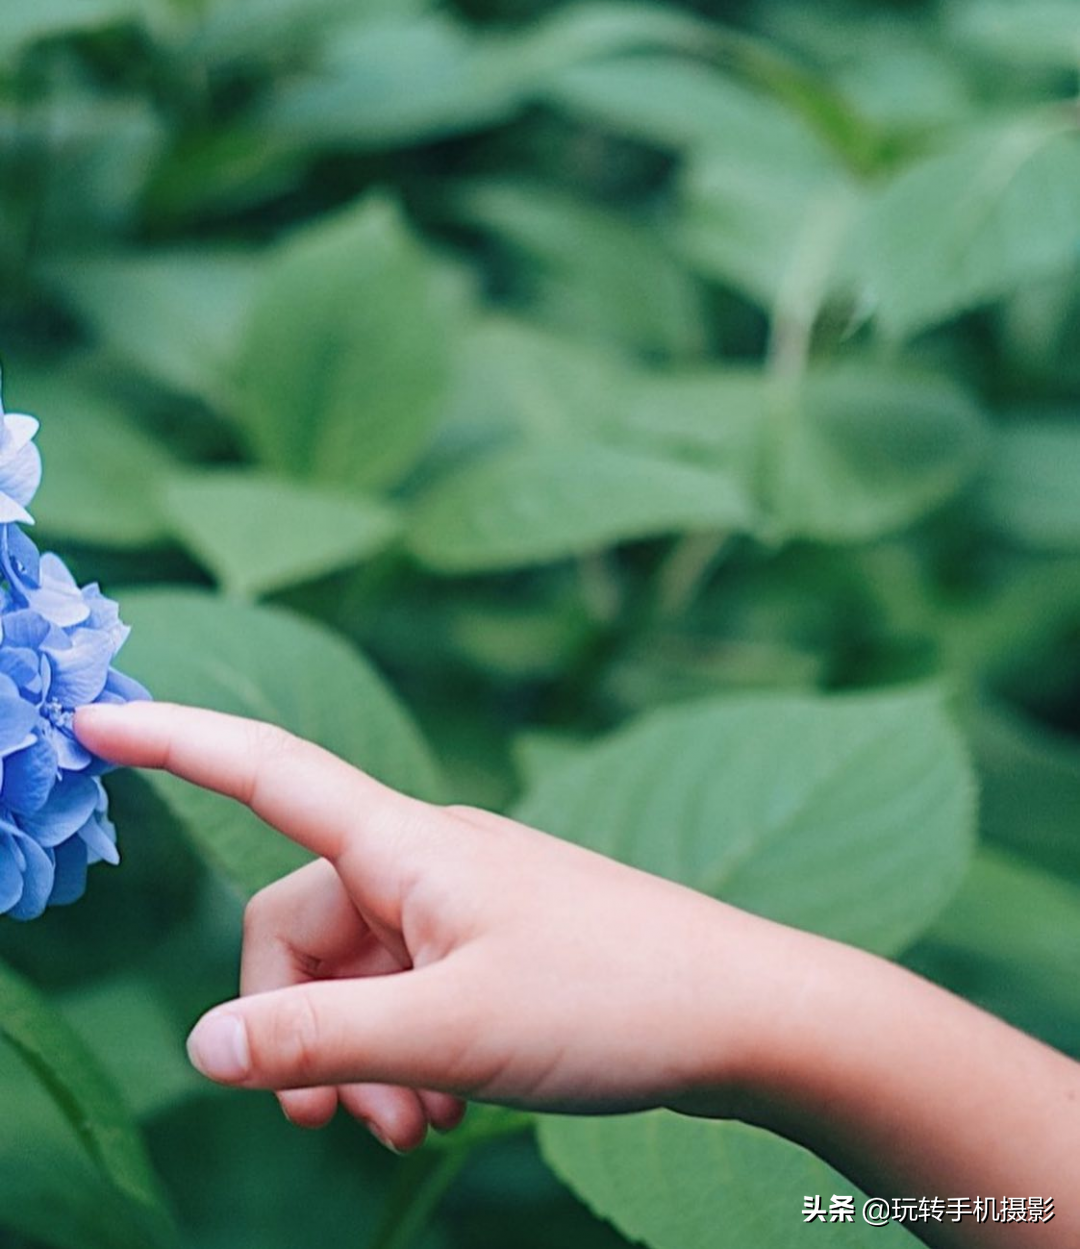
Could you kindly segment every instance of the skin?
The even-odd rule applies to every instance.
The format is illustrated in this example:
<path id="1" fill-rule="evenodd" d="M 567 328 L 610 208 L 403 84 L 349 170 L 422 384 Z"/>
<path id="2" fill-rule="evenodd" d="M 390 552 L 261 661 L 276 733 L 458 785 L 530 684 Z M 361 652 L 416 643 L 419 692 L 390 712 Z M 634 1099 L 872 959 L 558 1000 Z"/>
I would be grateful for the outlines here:
<path id="1" fill-rule="evenodd" d="M 469 1098 L 547 1111 L 606 1113 L 664 1106 L 691 1115 L 738 1118 L 779 1133 L 819 1153 L 869 1193 L 887 1196 L 1030 1196 L 1055 1197 L 1056 1216 L 1047 1223 L 920 1222 L 910 1229 L 932 1247 L 1068 1249 L 1080 1238 L 1080 1065 L 911 973 L 864 952 L 760 918 L 485 811 L 431 805 L 390 790 L 322 749 L 268 725 L 187 707 L 140 703 L 80 709 L 75 730 L 87 748 L 120 764 L 163 769 L 248 804 L 263 820 L 319 857 L 256 896 L 245 914 L 240 997 L 203 1015 L 188 1040 L 191 1061 L 209 1078 L 234 1087 L 274 1090 L 293 1123 L 321 1127 L 341 1105 L 390 1147 L 404 1152 L 420 1145 L 427 1129 L 452 1130 Z"/>

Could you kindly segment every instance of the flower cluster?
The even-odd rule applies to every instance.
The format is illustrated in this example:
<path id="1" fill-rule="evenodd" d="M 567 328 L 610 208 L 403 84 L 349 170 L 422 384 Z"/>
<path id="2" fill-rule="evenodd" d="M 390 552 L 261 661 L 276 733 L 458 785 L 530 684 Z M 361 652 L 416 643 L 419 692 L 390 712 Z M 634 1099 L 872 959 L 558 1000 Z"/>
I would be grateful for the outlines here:
<path id="1" fill-rule="evenodd" d="M 0 403 L 0 791 L 0 913 L 22 920 L 38 917 L 48 906 L 74 902 L 84 891 L 88 865 L 100 861 L 118 863 L 115 831 L 107 815 L 107 798 L 99 778 L 108 765 L 81 747 L 72 730 L 75 708 L 94 702 L 121 702 L 149 696 L 140 684 L 113 669 L 112 660 L 128 635 L 115 603 L 102 594 L 95 583 L 81 588 L 58 555 L 41 554 L 17 523 L 34 523 L 27 510 L 41 479 L 41 458 L 33 441 L 39 423 L 29 415 L 5 414 Z"/>

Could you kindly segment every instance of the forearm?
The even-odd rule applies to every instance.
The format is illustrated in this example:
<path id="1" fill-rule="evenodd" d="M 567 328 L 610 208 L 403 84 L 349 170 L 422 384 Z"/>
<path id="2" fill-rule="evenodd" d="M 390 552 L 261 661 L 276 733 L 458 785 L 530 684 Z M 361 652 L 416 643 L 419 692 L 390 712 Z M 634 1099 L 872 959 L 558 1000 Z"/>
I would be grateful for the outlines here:
<path id="1" fill-rule="evenodd" d="M 749 1054 L 740 1076 L 737 1114 L 812 1149 L 870 1194 L 887 1197 L 992 1198 L 1036 1196 L 1055 1199 L 1055 1217 L 1046 1223 L 954 1221 L 920 1221 L 910 1229 L 929 1244 L 946 1249 L 1027 1245 L 1064 1249 L 1080 1242 L 1080 1065 L 943 990 L 898 967 L 838 944 L 798 934 L 786 939 L 790 987 L 770 1004 L 761 1043 Z"/>

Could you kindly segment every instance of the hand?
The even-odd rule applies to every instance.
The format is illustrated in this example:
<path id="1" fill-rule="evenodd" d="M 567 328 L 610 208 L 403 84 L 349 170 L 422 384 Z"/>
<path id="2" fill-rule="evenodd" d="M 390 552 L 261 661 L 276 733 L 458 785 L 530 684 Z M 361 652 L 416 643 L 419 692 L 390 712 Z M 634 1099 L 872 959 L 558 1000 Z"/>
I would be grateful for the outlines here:
<path id="1" fill-rule="evenodd" d="M 193 1063 L 210 1078 L 234 1086 L 275 1089 L 289 1119 L 309 1127 L 327 1123 L 339 1103 L 397 1150 L 418 1146 L 429 1124 L 447 1130 L 463 1116 L 462 1097 L 546 1110 L 611 1111 L 665 1105 L 723 1113 L 726 1091 L 737 1088 L 742 1057 L 760 1051 L 769 1010 L 806 937 L 501 817 L 469 808 L 442 808 L 397 794 L 325 751 L 268 725 L 160 702 L 80 710 L 75 730 L 90 750 L 122 764 L 162 768 L 237 799 L 320 858 L 256 895 L 245 913 L 240 999 L 212 1009 L 195 1027 L 188 1044 Z"/>
<path id="2" fill-rule="evenodd" d="M 339 1102 L 395 1149 L 418 1146 L 429 1124 L 448 1130 L 462 1117 L 462 1097 L 553 1111 L 604 1112 L 667 1106 L 688 1113 L 738 1117 L 772 1129 L 819 1153 L 869 1193 L 951 1197 L 991 1192 L 1058 1196 L 1061 1209 L 1049 1225 L 930 1222 L 911 1229 L 938 1249 L 1064 1249 L 1080 1244 L 1080 1206 L 1069 1200 L 1080 1182 L 1080 1065 L 914 975 L 863 952 L 764 920 L 497 816 L 468 808 L 441 808 L 395 793 L 322 750 L 266 725 L 186 707 L 139 703 L 82 709 L 75 730 L 89 749 L 119 763 L 162 768 L 239 800 L 320 858 L 256 896 L 246 914 L 240 998 L 209 1011 L 188 1039 L 192 1060 L 210 1078 L 238 1087 L 275 1089 L 289 1118 L 312 1127 L 328 1122 Z"/>

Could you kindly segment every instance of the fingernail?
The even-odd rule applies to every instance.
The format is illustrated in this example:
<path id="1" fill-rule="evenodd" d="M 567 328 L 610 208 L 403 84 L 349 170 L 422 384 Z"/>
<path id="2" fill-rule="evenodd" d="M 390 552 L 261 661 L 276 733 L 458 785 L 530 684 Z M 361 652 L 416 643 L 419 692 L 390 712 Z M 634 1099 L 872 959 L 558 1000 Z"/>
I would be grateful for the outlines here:
<path id="1" fill-rule="evenodd" d="M 187 1051 L 193 1066 L 210 1079 L 222 1082 L 235 1082 L 245 1079 L 250 1073 L 250 1052 L 246 1028 L 241 1018 L 231 1012 L 209 1015 L 199 1022 L 188 1038 Z"/>
<path id="2" fill-rule="evenodd" d="M 394 1154 L 399 1156 L 403 1156 L 404 1152 L 393 1144 L 382 1132 L 379 1128 L 368 1121 L 367 1126 L 372 1136 L 385 1148 Z"/>

